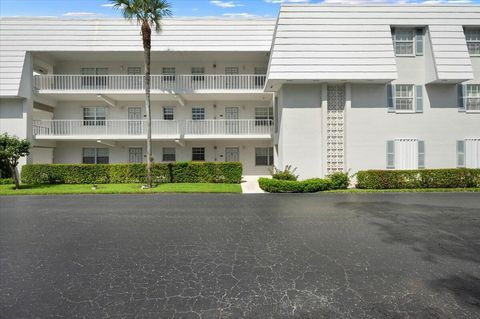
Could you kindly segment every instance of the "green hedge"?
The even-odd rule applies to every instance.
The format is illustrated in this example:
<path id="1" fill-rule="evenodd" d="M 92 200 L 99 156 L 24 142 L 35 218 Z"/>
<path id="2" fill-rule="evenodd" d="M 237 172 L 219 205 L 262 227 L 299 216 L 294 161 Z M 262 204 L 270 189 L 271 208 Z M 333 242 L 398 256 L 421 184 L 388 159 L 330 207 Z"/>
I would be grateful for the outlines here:
<path id="1" fill-rule="evenodd" d="M 433 169 L 411 170 L 374 170 L 360 171 L 356 174 L 357 182 L 357 188 L 366 189 L 402 189 L 425 188 L 459 188 L 480 187 L 480 169 L 469 169 L 461 168 L 459 169 Z"/>
<path id="2" fill-rule="evenodd" d="M 309 193 L 323 191 L 330 189 L 332 185 L 331 181 L 327 179 L 314 178 L 301 181 L 296 181 L 282 180 L 271 178 L 259 178 L 258 182 L 261 189 L 267 192 L 274 193 Z"/>
<path id="3" fill-rule="evenodd" d="M 75 184 L 94 184 L 117 183 L 144 183 L 146 180 L 146 164 L 89 164 L 32 164 L 22 166 L 22 182 L 28 184 L 50 184 L 54 183 Z M 153 180 L 157 183 L 240 183 L 242 174 L 242 163 L 186 162 L 177 162 L 175 163 L 155 163 L 152 170 Z"/>
<path id="4" fill-rule="evenodd" d="M 0 178 L 0 185 L 5 185 L 14 184 L 14 182 L 13 178 Z"/>

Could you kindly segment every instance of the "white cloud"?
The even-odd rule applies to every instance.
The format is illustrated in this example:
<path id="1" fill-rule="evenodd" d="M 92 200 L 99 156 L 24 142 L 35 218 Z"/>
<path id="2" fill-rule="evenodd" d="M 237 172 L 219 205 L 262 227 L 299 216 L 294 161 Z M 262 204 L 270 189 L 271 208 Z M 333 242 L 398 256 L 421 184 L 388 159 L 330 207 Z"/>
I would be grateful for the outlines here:
<path id="1" fill-rule="evenodd" d="M 248 13 L 226 13 L 222 15 L 229 18 L 257 18 L 260 16 L 252 14 Z"/>
<path id="2" fill-rule="evenodd" d="M 270 3 L 276 4 L 293 3 L 303 3 L 310 2 L 310 0 L 265 0 L 265 2 Z"/>
<path id="3" fill-rule="evenodd" d="M 115 4 L 111 3 L 105 3 L 107 4 L 103 4 L 100 6 L 105 7 L 114 7 Z"/>
<path id="4" fill-rule="evenodd" d="M 241 4 L 240 4 L 233 1 L 212 0 L 211 0 L 210 3 L 216 6 L 223 8 L 228 8 L 241 7 L 245 5 Z"/>
<path id="5" fill-rule="evenodd" d="M 102 14 L 90 12 L 68 12 L 63 15 L 63 16 L 70 17 L 97 17 L 102 16 Z"/>

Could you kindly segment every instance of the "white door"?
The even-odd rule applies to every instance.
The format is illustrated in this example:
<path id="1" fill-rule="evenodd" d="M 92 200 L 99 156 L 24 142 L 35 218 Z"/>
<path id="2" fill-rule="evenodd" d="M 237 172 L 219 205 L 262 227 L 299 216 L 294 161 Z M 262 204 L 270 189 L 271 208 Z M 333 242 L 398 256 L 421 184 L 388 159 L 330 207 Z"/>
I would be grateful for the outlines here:
<path id="1" fill-rule="evenodd" d="M 238 76 L 235 76 L 239 74 L 239 68 L 237 67 L 225 67 L 226 83 L 226 88 L 229 89 L 233 89 L 238 88 L 239 80 Z"/>
<path id="2" fill-rule="evenodd" d="M 142 133 L 142 124 L 141 111 L 141 107 L 129 107 L 128 110 L 128 134 L 135 135 L 143 134 Z"/>
<path id="3" fill-rule="evenodd" d="M 239 162 L 239 148 L 237 147 L 226 147 L 225 150 L 225 162 Z"/>
<path id="4" fill-rule="evenodd" d="M 129 163 L 142 163 L 143 161 L 143 152 L 142 148 L 138 148 L 134 147 L 136 148 L 129 148 Z"/>
<path id="5" fill-rule="evenodd" d="M 239 108 L 237 107 L 226 107 L 225 110 L 225 116 L 226 134 L 239 134 L 239 124 L 238 120 L 239 116 Z"/>
<path id="6" fill-rule="evenodd" d="M 135 90 L 139 90 L 143 89 L 143 77 L 141 74 L 141 67 L 128 67 L 127 70 L 127 75 L 129 75 L 128 79 L 129 85 L 129 89 Z"/>

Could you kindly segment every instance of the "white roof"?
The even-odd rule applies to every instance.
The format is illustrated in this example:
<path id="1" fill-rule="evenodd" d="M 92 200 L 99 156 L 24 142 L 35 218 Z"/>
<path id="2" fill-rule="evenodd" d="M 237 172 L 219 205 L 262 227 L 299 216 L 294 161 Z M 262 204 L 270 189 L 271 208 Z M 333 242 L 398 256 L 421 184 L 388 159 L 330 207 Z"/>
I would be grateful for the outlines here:
<path id="1" fill-rule="evenodd" d="M 17 96 L 26 52 L 33 51 L 143 51 L 139 27 L 134 23 L 129 23 L 122 19 L 97 19 L 93 20 L 46 18 L 22 18 L 0 18 L 0 96 Z M 275 24 L 275 19 L 233 19 L 211 18 L 177 18 L 163 20 L 161 34 L 152 33 L 152 51 L 232 51 L 269 52 Z"/>
<path id="2" fill-rule="evenodd" d="M 267 85 L 274 85 L 277 81 L 290 80 L 364 80 L 389 81 L 397 78 L 396 64 L 391 33 L 391 27 L 407 26 L 412 27 L 428 27 L 432 44 L 432 55 L 436 68 L 436 80 L 467 80 L 473 78 L 473 71 L 463 32 L 463 26 L 480 26 L 480 6 L 430 6 L 406 5 L 396 6 L 389 5 L 377 6 L 283 5 L 280 11 L 273 42 L 268 77 L 269 81 Z"/>

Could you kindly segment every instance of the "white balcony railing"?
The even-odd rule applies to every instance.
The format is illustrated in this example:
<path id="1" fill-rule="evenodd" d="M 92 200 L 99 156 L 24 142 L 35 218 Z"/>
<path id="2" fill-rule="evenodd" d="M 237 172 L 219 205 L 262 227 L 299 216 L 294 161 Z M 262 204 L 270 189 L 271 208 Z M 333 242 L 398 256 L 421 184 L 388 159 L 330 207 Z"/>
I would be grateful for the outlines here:
<path id="1" fill-rule="evenodd" d="M 273 124 L 273 120 L 264 120 L 245 119 L 241 120 L 192 120 L 180 121 L 152 120 L 152 138 L 169 138 L 176 139 L 182 136 L 195 138 L 200 137 L 241 137 L 270 138 L 272 132 Z M 111 138 L 146 138 L 146 120 L 35 120 L 33 123 L 33 133 L 36 138 L 51 138 L 49 139 L 62 138 L 93 139 L 110 137 Z"/>
<path id="2" fill-rule="evenodd" d="M 221 136 L 225 135 L 232 136 L 238 135 L 239 136 L 266 135 L 270 135 L 272 132 L 272 120 L 261 120 L 247 119 L 245 120 L 187 120 L 186 123 L 185 135 L 208 135 Z"/>
<path id="3" fill-rule="evenodd" d="M 42 92 L 71 92 L 88 93 L 144 91 L 144 75 L 52 75 L 34 75 L 34 86 L 37 91 Z M 151 92 L 160 92 L 170 91 L 179 92 L 214 91 L 263 91 L 266 75 L 250 75 L 246 74 L 236 75 L 206 75 L 151 75 Z"/>
<path id="4" fill-rule="evenodd" d="M 38 137 L 41 136 L 73 137 L 74 136 L 91 137 L 95 138 L 99 137 L 118 136 L 141 137 L 146 136 L 147 128 L 145 120 L 98 120 L 94 121 L 86 120 L 37 120 L 33 122 L 33 134 Z M 179 126 L 177 121 L 157 120 L 152 120 L 152 136 L 176 136 L 180 134 Z"/>

